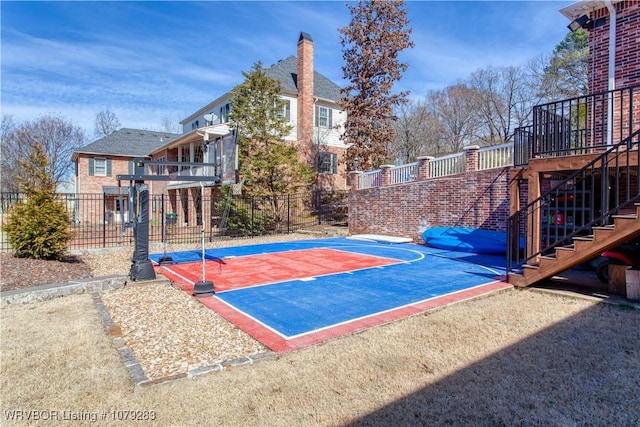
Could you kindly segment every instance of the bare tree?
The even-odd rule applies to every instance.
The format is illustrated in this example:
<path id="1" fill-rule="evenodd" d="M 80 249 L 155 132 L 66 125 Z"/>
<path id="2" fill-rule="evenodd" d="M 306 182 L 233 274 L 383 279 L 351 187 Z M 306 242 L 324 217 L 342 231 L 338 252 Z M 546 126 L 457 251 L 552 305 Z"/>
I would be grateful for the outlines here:
<path id="1" fill-rule="evenodd" d="M 179 120 L 175 120 L 170 117 L 171 116 L 166 115 L 164 116 L 163 116 L 160 123 L 162 131 L 169 133 L 181 133 L 182 130 L 179 125 Z"/>
<path id="2" fill-rule="evenodd" d="M 6 133 L 3 127 L 2 144 L 2 172 L 3 190 L 6 182 L 17 182 L 33 172 L 27 168 L 22 168 L 20 164 L 27 164 L 26 160 L 34 145 L 39 144 L 42 148 L 48 161 L 47 169 L 56 184 L 64 181 L 72 173 L 73 164 L 71 160 L 73 152 L 84 145 L 86 141 L 84 131 L 79 127 L 57 116 L 47 115 L 32 121 L 27 121 L 12 128 Z"/>
<path id="3" fill-rule="evenodd" d="M 480 125 L 479 117 L 477 113 L 478 105 L 478 98 L 476 90 L 461 83 L 454 86 L 449 86 L 443 90 L 429 92 L 427 101 L 433 115 L 437 117 L 441 132 L 441 139 L 437 145 L 438 149 L 444 151 L 435 153 L 434 155 L 446 154 L 459 152 L 467 145 L 473 143 Z"/>
<path id="4" fill-rule="evenodd" d="M 512 139 L 515 128 L 526 124 L 536 100 L 533 95 L 534 85 L 524 68 L 512 66 L 506 67 L 489 67 L 473 72 L 468 80 L 469 86 L 477 92 L 478 107 L 477 111 L 481 124 L 477 138 L 485 145 L 496 145 L 508 142 Z"/>
<path id="5" fill-rule="evenodd" d="M 393 121 L 393 108 L 405 102 L 408 92 L 392 93 L 393 84 L 400 79 L 408 64 L 400 62 L 398 56 L 401 51 L 414 45 L 410 38 L 411 33 L 403 1 L 360 1 L 355 5 L 347 5 L 351 12 L 351 20 L 348 26 L 340 29 L 345 64 L 343 68 L 344 76 L 350 83 L 342 90 L 344 97 L 340 104 L 347 114 L 342 139 L 349 147 L 346 153 L 346 166 L 348 171 L 355 169 L 356 164 L 365 169 L 376 167 L 388 159 L 388 146 L 394 138 Z"/>
<path id="6" fill-rule="evenodd" d="M 116 115 L 108 109 L 96 113 L 95 125 L 94 137 L 99 138 L 109 135 L 120 128 L 121 125 Z"/>
<path id="7" fill-rule="evenodd" d="M 19 191 L 18 185 L 15 179 L 12 179 L 12 170 L 15 163 L 12 158 L 11 153 L 11 148 L 8 143 L 9 137 L 16 127 L 13 116 L 9 115 L 2 115 L 0 134 L 0 170 L 1 176 L 0 187 L 0 191 L 7 192 L 15 192 Z"/>
<path id="8" fill-rule="evenodd" d="M 437 145 L 439 140 L 440 129 L 437 119 L 427 107 L 424 101 L 411 101 L 396 107 L 396 119 L 394 122 L 394 127 L 395 139 L 388 149 L 396 162 L 405 163 L 416 161 L 417 157 L 433 152 L 433 147 Z"/>

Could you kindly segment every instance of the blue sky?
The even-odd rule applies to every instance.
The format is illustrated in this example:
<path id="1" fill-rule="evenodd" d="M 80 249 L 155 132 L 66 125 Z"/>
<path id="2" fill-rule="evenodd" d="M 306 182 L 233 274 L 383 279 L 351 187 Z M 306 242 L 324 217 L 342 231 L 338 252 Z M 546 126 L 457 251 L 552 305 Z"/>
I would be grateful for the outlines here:
<path id="1" fill-rule="evenodd" d="M 163 117 L 178 122 L 243 81 L 242 71 L 248 71 L 259 59 L 266 67 L 295 53 L 300 31 L 310 33 L 314 41 L 315 69 L 339 84 L 344 84 L 342 69 L 343 61 L 338 29 L 349 24 L 350 14 L 344 1 L 285 1 L 267 2 L 231 1 L 53 2 L 25 2 L 1 1 L 1 105 L 3 114 L 12 115 L 17 122 L 33 119 L 45 114 L 57 114 L 82 127 L 92 140 L 96 113 L 107 108 L 115 113 L 124 128 L 160 129 Z M 396 89 L 411 90 L 411 98 L 422 98 L 430 89 L 441 89 L 469 76 L 476 69 L 491 66 L 522 65 L 534 57 L 550 54 L 567 33 L 568 21 L 558 10 L 573 1 L 407 1 L 406 7 L 415 47 L 402 53 L 401 59 L 410 66 Z"/>

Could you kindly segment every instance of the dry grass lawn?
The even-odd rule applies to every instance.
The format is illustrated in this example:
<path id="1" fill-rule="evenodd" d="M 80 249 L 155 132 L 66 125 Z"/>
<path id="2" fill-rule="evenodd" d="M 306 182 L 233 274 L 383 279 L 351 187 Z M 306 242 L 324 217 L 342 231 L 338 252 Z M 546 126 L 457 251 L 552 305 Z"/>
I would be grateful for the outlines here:
<path id="1" fill-rule="evenodd" d="M 58 411 L 58 420 L 45 425 L 214 425 L 225 426 L 372 425 L 621 425 L 640 425 L 640 310 L 608 305 L 532 291 L 509 290 L 378 327 L 320 345 L 234 369 L 152 386 L 135 391 L 116 349 L 105 332 L 89 295 L 80 295 L 1 309 L 2 361 L 1 371 L 2 425 L 15 425 L 7 420 L 8 410 Z M 113 411 L 153 411 L 154 421 L 121 422 L 113 419 Z M 96 414 L 98 422 L 62 420 L 63 415 Z"/>

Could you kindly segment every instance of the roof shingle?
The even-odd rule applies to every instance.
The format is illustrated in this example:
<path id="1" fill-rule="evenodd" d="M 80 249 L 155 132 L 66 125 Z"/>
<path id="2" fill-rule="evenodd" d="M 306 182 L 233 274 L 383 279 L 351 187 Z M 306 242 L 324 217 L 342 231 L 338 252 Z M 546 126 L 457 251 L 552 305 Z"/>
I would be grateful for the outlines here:
<path id="1" fill-rule="evenodd" d="M 137 157 L 144 157 L 148 156 L 154 151 L 180 136 L 181 134 L 126 128 L 122 128 L 79 149 L 74 153 L 74 157 L 78 154 L 92 154 L 113 155 Z"/>

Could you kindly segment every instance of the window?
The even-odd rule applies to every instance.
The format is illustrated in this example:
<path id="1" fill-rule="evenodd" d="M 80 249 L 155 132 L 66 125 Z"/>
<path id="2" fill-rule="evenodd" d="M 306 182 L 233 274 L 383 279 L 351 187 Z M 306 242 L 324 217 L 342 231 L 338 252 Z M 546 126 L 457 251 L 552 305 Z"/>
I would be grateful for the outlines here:
<path id="1" fill-rule="evenodd" d="M 111 160 L 103 158 L 89 158 L 89 176 L 111 176 Z"/>
<path id="2" fill-rule="evenodd" d="M 220 112 L 219 116 L 220 124 L 229 122 L 230 105 L 229 103 L 228 103 L 221 107 L 220 108 L 219 112 Z"/>
<path id="3" fill-rule="evenodd" d="M 290 121 L 290 100 L 281 99 L 280 101 L 281 103 L 282 109 L 283 110 L 279 111 L 279 116 L 282 117 L 286 118 L 287 121 Z"/>
<path id="4" fill-rule="evenodd" d="M 316 104 L 315 111 L 315 125 L 318 127 L 325 127 L 329 128 L 332 127 L 332 109 L 326 107 L 318 106 Z"/>
<path id="5" fill-rule="evenodd" d="M 199 121 L 197 120 L 193 122 L 191 126 L 192 128 L 192 130 L 198 129 L 199 127 Z"/>
<path id="6" fill-rule="evenodd" d="M 318 173 L 337 173 L 337 162 L 338 164 L 337 154 L 325 152 L 320 152 L 322 153 L 318 153 Z"/>

